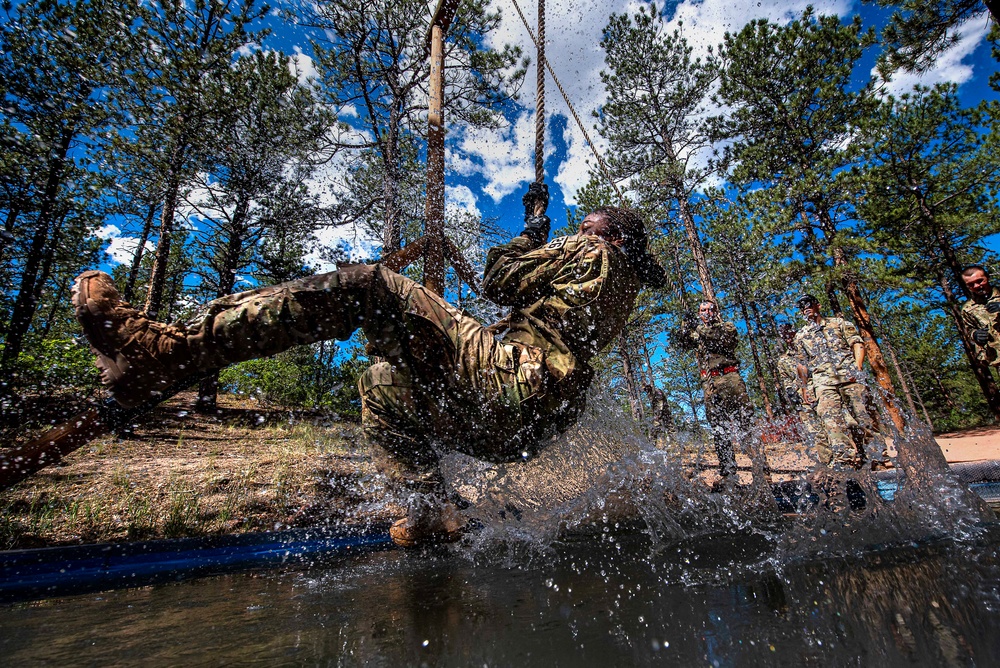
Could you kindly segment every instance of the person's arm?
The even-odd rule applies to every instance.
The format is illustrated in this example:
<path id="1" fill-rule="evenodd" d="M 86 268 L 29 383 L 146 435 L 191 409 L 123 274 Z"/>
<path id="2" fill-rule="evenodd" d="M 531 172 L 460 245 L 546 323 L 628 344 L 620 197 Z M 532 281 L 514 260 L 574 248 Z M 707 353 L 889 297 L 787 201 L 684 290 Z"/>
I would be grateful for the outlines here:
<path id="1" fill-rule="evenodd" d="M 488 252 L 482 287 L 484 296 L 499 305 L 519 307 L 529 304 L 535 301 L 551 288 L 551 282 L 564 263 L 562 247 L 555 248 L 555 243 L 540 247 L 540 243 L 526 236 L 517 236 L 509 243 L 493 248 Z"/>
<path id="2" fill-rule="evenodd" d="M 865 350 L 862 339 L 854 325 L 846 320 L 841 320 L 841 334 L 852 350 L 856 366 L 859 371 L 863 369 L 863 365 L 865 357 Z"/>

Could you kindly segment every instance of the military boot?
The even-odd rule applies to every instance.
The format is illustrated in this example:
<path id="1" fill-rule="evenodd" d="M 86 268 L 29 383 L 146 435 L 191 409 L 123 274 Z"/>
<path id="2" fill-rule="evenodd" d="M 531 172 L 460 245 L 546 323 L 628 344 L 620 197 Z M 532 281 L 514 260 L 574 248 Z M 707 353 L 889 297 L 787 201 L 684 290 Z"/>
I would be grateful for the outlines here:
<path id="1" fill-rule="evenodd" d="M 71 294 L 76 316 L 97 356 L 97 363 L 103 383 L 119 403 L 127 408 L 134 407 L 159 396 L 165 389 L 191 374 L 192 356 L 184 331 L 178 327 L 153 321 L 121 299 L 111 277 L 101 271 L 86 271 L 77 278 Z"/>
<path id="2" fill-rule="evenodd" d="M 402 547 L 411 548 L 435 544 L 453 542 L 461 537 L 467 525 L 467 520 L 461 514 L 457 506 L 450 501 L 437 495 L 415 495 L 409 500 L 406 518 L 398 519 L 390 528 L 389 533 L 394 543 Z"/>

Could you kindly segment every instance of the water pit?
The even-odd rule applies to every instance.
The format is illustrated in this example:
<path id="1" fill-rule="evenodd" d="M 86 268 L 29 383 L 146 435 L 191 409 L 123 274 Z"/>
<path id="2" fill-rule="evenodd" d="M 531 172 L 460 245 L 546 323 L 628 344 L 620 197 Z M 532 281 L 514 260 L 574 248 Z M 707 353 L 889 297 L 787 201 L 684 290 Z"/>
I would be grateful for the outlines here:
<path id="1" fill-rule="evenodd" d="M 671 454 L 648 446 L 637 432 L 607 429 L 608 410 L 597 410 L 534 461 L 510 467 L 490 467 L 459 456 L 445 466 L 481 528 L 456 545 L 411 552 L 389 549 L 382 527 L 369 527 L 368 538 L 345 550 L 332 535 L 290 533 L 254 550 L 285 567 L 173 581 L 198 569 L 167 571 L 143 580 L 139 560 L 119 546 L 118 579 L 102 586 L 121 586 L 132 563 L 134 582 L 159 584 L 78 595 L 57 589 L 40 601 L 38 592 L 10 593 L 0 612 L 0 652 L 12 663 L 188 665 L 262 663 L 266 665 L 745 665 L 771 664 L 994 665 L 1000 658 L 1000 640 L 990 631 L 1000 623 L 1000 527 L 979 499 L 945 465 L 928 433 L 902 436 L 897 470 L 889 476 L 856 475 L 866 497 L 864 507 L 831 509 L 813 500 L 799 506 L 797 514 L 781 513 L 753 486 L 731 495 L 707 494 L 703 483 L 687 478 Z M 205 563 L 234 554 L 222 540 L 198 547 Z M 230 568 L 268 564 L 250 559 Z"/>

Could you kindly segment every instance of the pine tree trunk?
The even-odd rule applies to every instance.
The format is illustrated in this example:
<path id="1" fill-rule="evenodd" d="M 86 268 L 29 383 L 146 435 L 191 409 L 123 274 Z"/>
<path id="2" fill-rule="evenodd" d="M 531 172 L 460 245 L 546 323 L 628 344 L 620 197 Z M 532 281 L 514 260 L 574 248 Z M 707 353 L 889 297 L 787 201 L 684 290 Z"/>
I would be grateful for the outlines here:
<path id="1" fill-rule="evenodd" d="M 152 229 L 153 222 L 155 218 L 155 214 L 158 208 L 158 203 L 154 202 L 149 205 L 149 209 L 134 253 L 129 273 L 124 290 L 123 297 L 126 301 L 131 302 L 134 296 L 135 288 L 144 254 L 145 247 Z"/>
<path id="2" fill-rule="evenodd" d="M 626 337 L 623 331 L 618 337 L 618 348 L 622 362 L 623 368 L 623 375 L 626 382 L 626 387 L 633 419 L 640 421 L 643 419 L 642 403 L 639 397 L 638 384 L 635 373 L 635 369 L 630 354 Z"/>
<path id="3" fill-rule="evenodd" d="M 689 246 L 697 269 L 705 300 L 715 302 L 716 298 L 714 286 L 696 224 L 687 201 L 683 195 L 678 195 L 679 210 L 684 226 Z"/>
<path id="4" fill-rule="evenodd" d="M 3 354 L 0 360 L 0 372 L 7 375 L 21 352 L 25 336 L 29 330 L 38 306 L 37 285 L 39 271 L 48 256 L 55 252 L 55 248 L 48 242 L 52 216 L 56 205 L 56 200 L 65 175 L 69 148 L 75 135 L 75 128 L 70 126 L 62 130 L 59 144 L 49 161 L 47 177 L 34 230 L 25 260 L 18 291 L 7 327 Z"/>
<path id="5" fill-rule="evenodd" d="M 185 138 L 181 136 L 178 140 L 173 152 L 167 176 L 167 184 L 161 214 L 161 221 L 157 246 L 150 276 L 145 311 L 150 318 L 156 320 L 162 305 L 163 292 L 166 283 L 176 206 L 180 188 L 181 174 L 185 160 L 188 146 Z"/>
<path id="6" fill-rule="evenodd" d="M 222 262 L 219 268 L 216 298 L 221 298 L 232 294 L 235 284 L 236 273 L 240 266 L 240 260 L 244 251 L 244 242 L 247 235 L 246 222 L 249 209 L 249 202 L 247 196 L 241 195 L 230 222 L 230 232 Z M 217 402 L 219 383 L 219 371 L 215 371 L 201 381 L 195 408 L 198 413 L 210 413 L 217 411 Z"/>

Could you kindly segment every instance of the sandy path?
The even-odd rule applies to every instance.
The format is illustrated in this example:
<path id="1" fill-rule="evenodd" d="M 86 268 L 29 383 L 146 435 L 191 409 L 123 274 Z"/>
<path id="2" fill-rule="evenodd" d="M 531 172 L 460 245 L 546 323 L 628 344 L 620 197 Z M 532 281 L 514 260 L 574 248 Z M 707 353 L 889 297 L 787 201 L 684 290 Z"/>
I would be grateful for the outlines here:
<path id="1" fill-rule="evenodd" d="M 1000 427 L 982 427 L 963 431 L 936 435 L 936 439 L 949 463 L 994 459 L 1000 459 Z"/>

